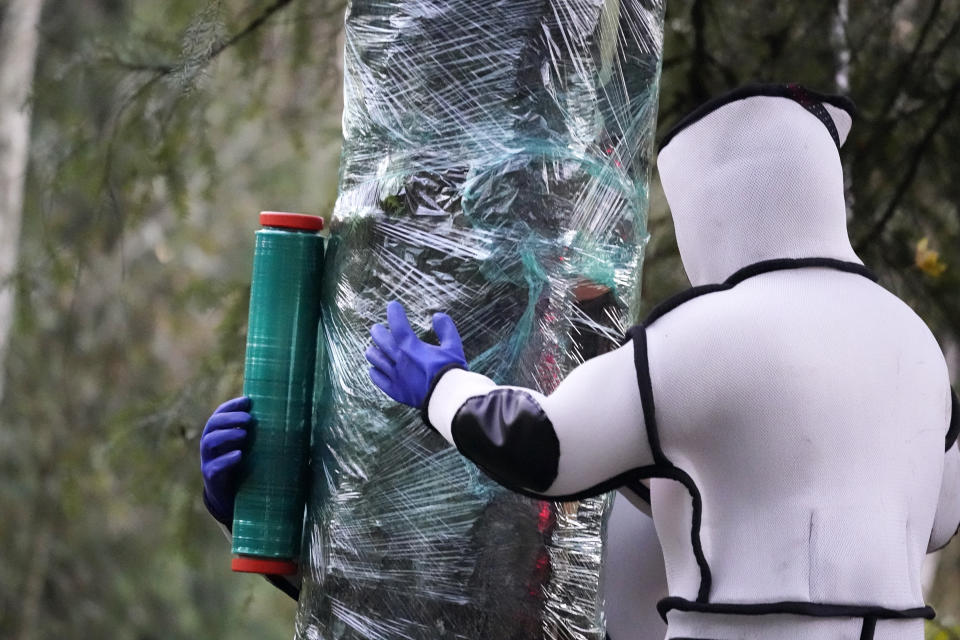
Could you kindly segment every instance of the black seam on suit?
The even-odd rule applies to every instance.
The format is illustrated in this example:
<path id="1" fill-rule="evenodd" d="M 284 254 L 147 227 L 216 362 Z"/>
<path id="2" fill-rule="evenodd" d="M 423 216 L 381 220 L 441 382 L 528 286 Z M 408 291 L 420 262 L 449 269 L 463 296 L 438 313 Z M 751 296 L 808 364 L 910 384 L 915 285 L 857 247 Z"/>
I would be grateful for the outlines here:
<path id="1" fill-rule="evenodd" d="M 637 378 L 643 416 L 650 448 L 655 463 L 660 466 L 673 467 L 662 451 L 656 422 L 655 403 L 649 369 L 646 334 L 646 328 L 644 324 L 630 329 L 629 334 L 632 339 L 634 348 L 634 361 Z"/>
<path id="2" fill-rule="evenodd" d="M 797 100 L 797 90 L 791 88 L 799 85 L 767 84 L 751 84 L 731 91 L 705 103 L 683 118 L 672 127 L 663 138 L 659 146 L 660 151 L 666 147 L 673 138 L 683 130 L 692 125 L 726 104 L 756 96 L 781 97 L 794 100 L 806 108 L 808 107 Z M 807 97 L 820 103 L 826 103 L 846 111 L 853 116 L 856 112 L 856 107 L 852 100 L 844 96 L 824 94 L 806 88 L 802 88 Z M 835 143 L 840 146 L 839 137 L 834 137 Z M 813 114 L 822 120 L 822 114 Z M 825 126 L 830 127 L 824 122 Z"/>
<path id="3" fill-rule="evenodd" d="M 734 604 L 730 603 L 709 603 L 697 602 L 678 597 L 667 597 L 658 602 L 657 609 L 665 621 L 668 612 L 673 610 L 704 613 L 739 615 L 756 615 L 783 614 L 804 615 L 814 617 L 834 617 L 892 619 L 913 619 L 917 618 L 930 619 L 935 618 L 935 611 L 929 606 L 898 610 L 878 606 L 786 601 L 769 603 Z"/>
<path id="4" fill-rule="evenodd" d="M 796 259 L 774 259 L 751 264 L 735 272 L 724 283 L 694 287 L 666 300 L 655 308 L 643 323 L 630 329 L 627 334 L 634 344 L 635 366 L 645 426 L 650 447 L 660 477 L 667 477 L 679 481 L 686 487 L 692 498 L 691 544 L 701 575 L 696 603 L 703 604 L 708 603 L 712 581 L 712 573 L 702 547 L 700 536 L 703 506 L 702 497 L 693 478 L 670 461 L 663 451 L 656 417 L 656 408 L 650 371 L 646 329 L 670 311 L 697 297 L 711 293 L 728 290 L 747 279 L 765 273 L 782 270 L 811 267 L 832 269 L 861 275 L 875 281 L 876 278 L 870 270 L 860 264 L 829 258 L 813 257 Z M 665 621 L 665 612 L 660 612 Z"/>
<path id="5" fill-rule="evenodd" d="M 743 267 L 730 276 L 722 283 L 694 286 L 668 298 L 656 306 L 641 324 L 647 327 L 667 313 L 690 300 L 706 294 L 728 290 L 748 279 L 764 273 L 801 268 L 827 268 L 863 276 L 876 283 L 877 277 L 873 272 L 862 264 L 824 257 L 814 257 L 810 258 L 781 258 L 762 261 Z"/>
<path id="6" fill-rule="evenodd" d="M 948 430 L 945 439 L 945 451 L 949 450 L 957 440 L 960 433 L 960 401 L 956 392 L 952 390 L 951 397 L 951 417 Z"/>
<path id="7" fill-rule="evenodd" d="M 697 598 L 697 602 L 708 602 L 712 579 L 711 569 L 703 551 L 700 535 L 702 520 L 702 496 L 693 478 L 670 462 L 661 448 L 657 426 L 654 399 L 650 375 L 645 326 L 641 325 L 630 330 L 630 334 L 634 344 L 635 366 L 648 439 L 655 462 L 656 476 L 675 480 L 683 484 L 690 494 L 692 501 L 691 534 L 691 543 L 694 555 L 700 571 L 701 577 Z"/>

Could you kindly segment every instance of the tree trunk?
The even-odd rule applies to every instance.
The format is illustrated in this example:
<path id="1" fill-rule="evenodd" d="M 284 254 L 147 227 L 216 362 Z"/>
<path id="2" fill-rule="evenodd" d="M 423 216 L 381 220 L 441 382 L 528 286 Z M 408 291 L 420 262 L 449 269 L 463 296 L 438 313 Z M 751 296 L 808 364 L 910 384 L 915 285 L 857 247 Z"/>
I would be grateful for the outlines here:
<path id="1" fill-rule="evenodd" d="M 0 401 L 4 391 L 4 365 L 12 326 L 16 287 L 14 278 L 17 263 L 31 115 L 30 94 L 34 71 L 38 39 L 37 26 L 44 0 L 9 0 L 0 28 Z"/>
<path id="2" fill-rule="evenodd" d="M 849 22 L 849 0 L 837 0 L 836 9 L 834 16 L 831 38 L 835 54 L 835 83 L 837 92 L 844 95 L 848 95 L 850 91 L 850 75 L 851 53 L 847 36 L 847 26 Z"/>

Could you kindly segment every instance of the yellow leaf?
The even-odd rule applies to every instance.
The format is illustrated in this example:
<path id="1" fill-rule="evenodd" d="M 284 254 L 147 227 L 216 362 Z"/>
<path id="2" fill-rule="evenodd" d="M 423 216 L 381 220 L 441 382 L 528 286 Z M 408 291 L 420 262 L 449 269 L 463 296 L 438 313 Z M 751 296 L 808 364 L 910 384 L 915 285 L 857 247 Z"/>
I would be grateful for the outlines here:
<path id="1" fill-rule="evenodd" d="M 939 252 L 929 248 L 929 237 L 923 237 L 916 246 L 915 263 L 918 268 L 931 277 L 938 277 L 943 274 L 946 269 L 946 264 L 940 261 Z"/>

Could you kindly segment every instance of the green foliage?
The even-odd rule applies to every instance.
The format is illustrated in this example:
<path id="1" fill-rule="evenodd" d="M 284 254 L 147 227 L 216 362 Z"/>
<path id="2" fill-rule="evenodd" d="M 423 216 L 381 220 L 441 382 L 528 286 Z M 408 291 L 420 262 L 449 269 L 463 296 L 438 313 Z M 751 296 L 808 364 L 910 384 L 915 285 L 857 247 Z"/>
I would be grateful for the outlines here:
<path id="1" fill-rule="evenodd" d="M 926 632 L 925 634 L 926 640 L 960 640 L 960 627 L 951 627 L 941 624 L 936 621 L 928 621 L 926 625 Z"/>

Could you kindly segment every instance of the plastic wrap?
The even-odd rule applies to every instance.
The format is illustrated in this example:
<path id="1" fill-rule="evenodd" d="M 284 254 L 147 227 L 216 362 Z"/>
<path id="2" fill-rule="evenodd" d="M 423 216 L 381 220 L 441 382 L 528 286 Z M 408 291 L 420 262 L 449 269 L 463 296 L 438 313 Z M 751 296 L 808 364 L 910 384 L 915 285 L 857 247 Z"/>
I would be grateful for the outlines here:
<path id="1" fill-rule="evenodd" d="M 305 475 L 311 427 L 315 368 L 315 357 L 320 309 L 320 287 L 324 240 L 315 232 L 322 226 L 322 219 L 303 215 L 265 212 L 259 217 L 264 228 L 256 232 L 244 374 L 244 394 L 252 399 L 250 410 L 255 420 L 246 443 L 234 512 L 232 535 L 233 569 L 243 571 L 295 573 L 294 559 L 299 559 L 305 495 Z"/>
<path id="2" fill-rule="evenodd" d="M 297 620 L 297 637 L 330 639 L 447 638 L 506 640 L 603 638 L 602 602 L 598 592 L 605 498 L 558 505 L 519 497 L 494 484 L 421 422 L 417 412 L 392 402 L 369 382 L 364 356 L 371 324 L 383 321 L 387 300 L 402 301 L 414 326 L 427 337 L 432 312 L 448 311 L 459 327 L 471 368 L 497 380 L 550 392 L 573 366 L 619 343 L 636 296 L 644 243 L 650 153 L 655 121 L 662 42 L 662 1 L 612 0 L 354 0 L 346 16 L 344 145 L 338 198 L 325 268 L 321 343 L 307 524 L 306 571 Z"/>

